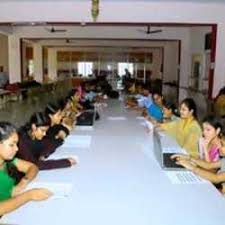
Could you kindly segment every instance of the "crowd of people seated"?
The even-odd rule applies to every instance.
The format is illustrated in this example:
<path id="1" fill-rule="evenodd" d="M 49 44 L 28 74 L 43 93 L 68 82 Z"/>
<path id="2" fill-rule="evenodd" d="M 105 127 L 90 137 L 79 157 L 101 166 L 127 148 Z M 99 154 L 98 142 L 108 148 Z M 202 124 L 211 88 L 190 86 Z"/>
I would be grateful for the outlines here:
<path id="1" fill-rule="evenodd" d="M 63 143 L 81 117 L 85 120 L 88 120 L 90 116 L 83 116 L 87 110 L 94 109 L 94 104 L 100 104 L 104 102 L 106 97 L 105 93 L 112 90 L 106 88 L 108 85 L 104 82 L 92 81 L 94 82 L 84 84 L 76 89 L 69 91 L 68 96 L 57 103 L 49 103 L 43 112 L 37 112 L 32 115 L 28 122 L 21 127 L 17 129 L 9 122 L 0 121 L 0 208 L 0 216 L 10 212 L 30 201 L 40 201 L 49 198 L 52 194 L 48 189 L 32 189 L 28 191 L 25 191 L 27 186 L 37 175 L 39 170 L 47 170 L 71 167 L 77 164 L 77 158 L 68 158 L 53 160 L 49 160 L 48 157 L 56 151 Z M 91 116 L 95 115 L 95 120 L 100 118 L 97 112 Z"/>
<path id="2" fill-rule="evenodd" d="M 197 114 L 197 107 L 195 101 L 191 98 L 187 98 L 182 101 L 178 107 L 169 99 L 165 99 L 161 92 L 157 91 L 151 91 L 150 87 L 143 84 L 129 85 L 132 89 L 125 102 L 127 108 L 128 108 L 142 112 L 142 116 L 153 124 L 156 129 L 163 131 L 168 135 L 175 139 L 181 148 L 185 149 L 188 155 L 175 155 L 171 158 L 177 161 L 175 162 L 192 171 L 198 175 L 210 181 L 218 187 L 221 192 L 225 193 L 225 136 L 224 113 L 225 107 L 224 103 L 225 95 L 225 88 L 221 89 L 214 103 L 214 113 L 206 114 L 202 121 L 199 120 Z"/>
<path id="3" fill-rule="evenodd" d="M 0 216 L 10 212 L 25 204 L 30 201 L 40 201 L 49 198 L 52 194 L 48 189 L 33 189 L 26 191 L 27 186 L 37 175 L 39 170 L 45 170 L 71 167 L 77 164 L 77 158 L 68 158 L 53 160 L 48 159 L 63 143 L 75 125 L 84 120 L 89 120 L 90 114 L 84 114 L 87 110 L 89 112 L 94 109 L 94 104 L 99 104 L 104 103 L 105 98 L 114 92 L 107 82 L 103 80 L 96 80 L 85 84 L 69 92 L 68 96 L 57 103 L 49 103 L 43 112 L 38 112 L 34 113 L 26 124 L 18 129 L 8 122 L 0 121 Z M 131 94 L 126 100 L 126 106 L 132 110 L 137 110 L 148 120 L 157 127 L 157 129 L 165 131 L 168 135 L 174 138 L 180 146 L 186 150 L 187 155 L 173 155 L 172 157 L 177 163 L 199 175 L 215 184 L 221 192 L 225 192 L 225 138 L 224 125 L 218 115 L 208 115 L 200 122 L 197 116 L 197 107 L 194 100 L 190 98 L 185 99 L 180 103 L 179 110 L 170 99 L 166 99 L 159 90 L 153 91 L 147 86 L 143 84 L 139 84 L 134 86 Z M 98 112 L 90 115 L 95 116 L 95 120 L 99 119 Z M 222 90 L 220 96 L 225 94 Z"/>

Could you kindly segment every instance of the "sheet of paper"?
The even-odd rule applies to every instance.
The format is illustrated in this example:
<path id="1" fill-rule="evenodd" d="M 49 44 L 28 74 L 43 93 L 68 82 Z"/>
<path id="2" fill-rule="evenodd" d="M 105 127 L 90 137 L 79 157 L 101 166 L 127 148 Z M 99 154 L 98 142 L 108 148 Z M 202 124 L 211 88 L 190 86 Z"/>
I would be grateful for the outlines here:
<path id="1" fill-rule="evenodd" d="M 75 130 L 80 131 L 90 131 L 94 130 L 94 127 L 92 126 L 77 126 L 76 125 Z"/>
<path id="2" fill-rule="evenodd" d="M 118 121 L 127 120 L 127 118 L 125 117 L 108 117 L 108 120 L 114 121 Z"/>
<path id="3" fill-rule="evenodd" d="M 35 188 L 45 188 L 52 192 L 53 194 L 54 195 L 50 198 L 64 198 L 69 197 L 72 192 L 73 188 L 73 185 L 69 183 L 64 183 L 46 182 L 39 182 L 33 181 L 35 182 L 30 183 L 26 189 L 27 190 Z"/>
<path id="4" fill-rule="evenodd" d="M 91 144 L 92 137 L 88 135 L 69 135 L 65 140 L 63 145 L 62 147 L 74 148 L 78 147 L 76 148 L 89 148 Z"/>
<path id="5" fill-rule="evenodd" d="M 136 119 L 139 120 L 145 120 L 145 118 L 141 116 L 137 116 Z"/>
<path id="6" fill-rule="evenodd" d="M 201 184 L 208 183 L 208 181 L 196 175 L 189 171 L 165 171 L 166 176 L 167 176 L 172 184 Z"/>

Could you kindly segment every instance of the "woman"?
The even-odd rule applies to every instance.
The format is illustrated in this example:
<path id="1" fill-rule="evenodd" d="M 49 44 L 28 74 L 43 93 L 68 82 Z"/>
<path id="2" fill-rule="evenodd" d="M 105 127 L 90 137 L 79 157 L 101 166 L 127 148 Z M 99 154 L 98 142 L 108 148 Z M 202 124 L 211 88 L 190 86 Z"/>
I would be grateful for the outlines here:
<path id="1" fill-rule="evenodd" d="M 197 158 L 199 157 L 198 148 L 198 143 L 199 139 L 202 135 L 201 128 L 197 120 L 197 112 L 196 105 L 193 99 L 189 98 L 185 98 L 181 103 L 180 108 L 180 119 L 178 119 L 172 122 L 166 123 L 161 124 L 160 127 L 169 135 L 176 139 L 177 143 L 183 148 L 192 156 Z"/>
<path id="2" fill-rule="evenodd" d="M 31 162 L 38 166 L 39 170 L 43 170 L 61 168 L 70 167 L 76 163 L 76 161 L 72 158 L 63 159 L 59 160 L 44 160 L 43 158 L 46 154 L 46 152 L 50 152 L 54 146 L 52 147 L 51 143 L 50 142 L 48 146 L 46 142 L 41 141 L 46 134 L 46 133 L 49 127 L 49 122 L 46 117 L 43 113 L 35 113 L 31 118 L 30 122 L 29 123 L 25 128 L 20 131 L 19 136 L 19 144 L 18 142 L 19 149 L 18 154 L 17 152 L 18 157 Z"/>
<path id="3" fill-rule="evenodd" d="M 219 150 L 221 146 L 221 141 L 222 129 L 223 127 L 221 122 L 220 119 L 212 115 L 211 115 L 204 117 L 202 128 L 203 126 L 203 136 L 200 138 L 199 143 L 199 149 L 200 159 L 202 159 L 208 162 L 214 162 L 219 160 Z"/>
<path id="4" fill-rule="evenodd" d="M 223 193 L 225 193 L 225 147 L 224 143 L 225 144 L 223 140 L 221 140 L 220 155 L 223 156 L 220 160 L 213 162 L 208 162 L 204 160 L 194 158 L 190 156 L 184 155 L 173 155 L 172 158 L 176 160 L 178 165 L 182 165 L 185 168 L 191 171 L 205 179 L 209 180 L 211 182 Z"/>
<path id="5" fill-rule="evenodd" d="M 17 144 L 18 140 L 18 135 L 14 126 L 7 122 L 0 122 L 0 215 L 3 215 L 12 211 L 30 201 L 38 201 L 43 200 L 48 198 L 51 194 L 48 190 L 44 189 L 32 189 L 28 191 L 24 191 L 24 190 L 29 182 L 34 179 L 38 172 L 38 168 L 33 164 L 15 157 L 16 153 L 18 150 Z M 17 185 L 16 180 L 13 178 L 11 172 L 16 169 L 24 174 L 24 176 Z"/>
<path id="6" fill-rule="evenodd" d="M 175 115 L 176 113 L 176 108 L 174 104 L 173 103 L 168 101 L 164 101 L 163 104 L 163 121 L 164 123 L 169 122 L 171 122 L 176 120 L 179 118 Z"/>
<path id="7" fill-rule="evenodd" d="M 46 133 L 45 137 L 43 139 L 44 148 L 43 155 L 45 157 L 47 157 L 54 152 L 57 148 L 63 144 L 65 137 L 69 134 L 69 130 L 61 124 L 63 114 L 61 109 L 59 106 L 51 104 L 48 104 L 45 110 L 45 116 L 49 119 L 50 123 L 50 126 Z"/>

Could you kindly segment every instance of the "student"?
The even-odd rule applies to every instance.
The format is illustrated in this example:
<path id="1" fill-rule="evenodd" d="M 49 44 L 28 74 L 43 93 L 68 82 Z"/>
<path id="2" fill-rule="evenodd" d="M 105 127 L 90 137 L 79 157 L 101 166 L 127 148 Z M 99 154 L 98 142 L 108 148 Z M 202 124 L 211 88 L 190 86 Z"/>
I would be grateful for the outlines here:
<path id="1" fill-rule="evenodd" d="M 220 119 L 212 115 L 211 115 L 204 117 L 202 128 L 203 126 L 203 136 L 200 138 L 199 143 L 199 151 L 200 159 L 204 160 L 208 162 L 214 162 L 219 160 L 219 150 L 221 146 L 221 142 L 222 124 L 220 120 Z"/>
<path id="2" fill-rule="evenodd" d="M 126 101 L 126 105 L 127 107 L 136 108 L 136 107 L 140 109 L 147 108 L 149 108 L 152 103 L 152 96 L 150 92 L 149 87 L 145 85 L 143 85 L 142 88 L 139 93 L 134 97 L 136 98 L 131 98 Z"/>
<path id="3" fill-rule="evenodd" d="M 174 103 L 168 101 L 164 101 L 163 104 L 163 121 L 164 123 L 169 122 L 171 122 L 176 120 L 179 118 L 175 115 L 176 113 L 176 109 L 175 104 L 172 104 Z"/>
<path id="4" fill-rule="evenodd" d="M 163 119 L 163 97 L 161 93 L 157 92 L 156 92 L 154 93 L 153 94 L 153 103 L 147 107 L 147 110 L 150 117 L 155 120 L 159 122 L 161 122 Z"/>
<path id="5" fill-rule="evenodd" d="M 221 141 L 220 154 L 222 156 L 223 156 L 220 160 L 213 162 L 208 162 L 204 160 L 200 159 L 197 159 L 190 156 L 184 155 L 173 155 L 171 158 L 177 161 L 176 164 L 181 165 L 185 168 L 200 176 L 205 179 L 210 181 L 211 182 L 223 193 L 225 193 L 225 150 L 224 141 Z"/>
<path id="6" fill-rule="evenodd" d="M 62 137 L 66 137 L 68 135 L 69 131 L 68 129 L 61 124 L 63 114 L 61 109 L 58 105 L 48 104 L 45 110 L 45 113 L 48 118 L 49 118 L 50 122 L 50 126 L 46 133 L 46 135 L 43 140 L 45 143 L 46 141 L 46 146 L 52 145 L 54 150 L 58 147 L 63 144 L 64 138 L 60 138 Z M 57 135 L 60 133 L 64 133 L 64 135 L 60 136 Z"/>
<path id="7" fill-rule="evenodd" d="M 51 145 L 51 141 L 48 146 L 46 140 L 44 143 L 42 140 L 44 136 L 45 136 L 49 126 L 49 122 L 46 117 L 43 113 L 35 113 L 31 118 L 31 119 L 28 125 L 23 129 L 19 132 L 19 142 L 18 144 L 19 150 L 17 154 L 18 157 L 31 162 L 38 166 L 39 170 L 44 170 L 60 168 L 70 167 L 76 163 L 76 161 L 72 158 L 63 159 L 57 160 L 44 160 L 43 157 L 46 157 L 48 152 L 50 152 L 49 147 L 49 145 L 52 152 L 53 152 Z"/>
<path id="8" fill-rule="evenodd" d="M 198 141 L 199 139 L 202 135 L 201 128 L 197 120 L 197 110 L 196 105 L 193 99 L 189 98 L 186 98 L 181 102 L 180 107 L 180 118 L 172 122 L 166 123 L 161 124 L 160 127 L 162 129 L 168 134 L 174 138 L 175 138 L 179 145 L 187 151 L 191 156 L 199 158 L 198 147 Z"/>
<path id="9" fill-rule="evenodd" d="M 51 194 L 48 190 L 44 189 L 32 189 L 28 191 L 23 191 L 29 182 L 34 179 L 38 172 L 38 168 L 33 164 L 15 157 L 16 153 L 18 150 L 17 144 L 18 140 L 18 135 L 16 130 L 14 126 L 7 122 L 0 122 L 0 216 L 10 212 L 18 208 L 26 203 L 30 201 L 38 201 L 47 199 Z M 15 169 L 23 173 L 24 173 L 24 177 L 16 185 L 16 180 L 12 177 L 11 172 Z"/>

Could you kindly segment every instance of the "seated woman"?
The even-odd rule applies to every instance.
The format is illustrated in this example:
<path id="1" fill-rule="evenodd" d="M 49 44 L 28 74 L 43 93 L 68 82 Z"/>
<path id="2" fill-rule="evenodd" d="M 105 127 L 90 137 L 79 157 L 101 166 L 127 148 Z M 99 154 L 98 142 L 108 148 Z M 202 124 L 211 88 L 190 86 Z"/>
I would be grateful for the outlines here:
<path id="1" fill-rule="evenodd" d="M 187 169 L 207 180 L 208 180 L 214 184 L 222 193 L 225 193 L 225 145 L 224 140 L 221 140 L 220 153 L 220 155 L 223 157 L 217 161 L 213 162 L 208 162 L 204 160 L 201 159 L 197 159 L 190 156 L 184 155 L 174 155 L 173 154 L 172 159 L 176 160 L 178 165 L 181 165 Z"/>
<path id="2" fill-rule="evenodd" d="M 61 123 L 63 114 L 61 109 L 60 106 L 51 104 L 48 104 L 45 110 L 45 115 L 49 118 L 50 122 L 50 126 L 46 133 L 46 135 L 43 140 L 43 141 L 47 143 L 46 145 L 52 144 L 54 150 L 58 147 L 63 144 L 64 139 L 60 138 L 58 138 L 57 134 L 61 131 L 65 133 L 65 137 L 67 136 L 69 132 L 67 128 L 64 127 Z"/>
<path id="3" fill-rule="evenodd" d="M 168 101 L 164 101 L 163 104 L 163 122 L 165 123 L 167 122 L 171 122 L 177 120 L 178 118 L 176 114 L 176 109 L 175 104 L 172 104 L 174 103 Z"/>
<path id="4" fill-rule="evenodd" d="M 43 113 L 35 113 L 31 118 L 31 119 L 28 125 L 24 128 L 20 130 L 19 135 L 19 142 L 18 144 L 19 150 L 17 153 L 18 157 L 33 163 L 38 166 L 39 170 L 44 170 L 60 168 L 70 167 L 76 163 L 76 161 L 72 158 L 63 159 L 57 160 L 44 160 L 43 157 L 46 157 L 46 152 L 50 152 L 49 147 L 53 152 L 50 141 L 49 146 L 46 143 L 48 142 L 43 142 L 42 140 L 45 135 L 49 127 L 49 122 L 46 117 Z"/>
<path id="5" fill-rule="evenodd" d="M 44 189 L 32 189 L 28 191 L 24 191 L 24 190 L 29 182 L 34 179 L 38 172 L 38 169 L 33 163 L 25 161 L 15 157 L 16 153 L 18 150 L 17 144 L 18 140 L 18 135 L 16 130 L 14 126 L 7 122 L 0 122 L 0 214 L 1 216 L 14 210 L 18 208 L 26 203 L 30 201 L 38 201 L 47 199 L 51 194 L 48 190 Z M 19 170 L 18 171 L 23 173 L 24 177 L 16 185 L 16 181 L 11 173 L 15 170 Z"/>
<path id="6" fill-rule="evenodd" d="M 197 120 L 197 112 L 196 105 L 193 99 L 189 98 L 185 98 L 181 103 L 180 108 L 180 119 L 178 119 L 172 122 L 166 123 L 161 124 L 160 127 L 162 129 L 169 135 L 176 139 L 177 143 L 183 148 L 192 156 L 197 158 L 199 157 L 198 148 L 198 141 L 202 134 L 201 128 Z"/>
<path id="7" fill-rule="evenodd" d="M 204 160 L 208 162 L 214 162 L 219 160 L 219 150 L 221 146 L 221 141 L 222 127 L 223 129 L 222 123 L 219 118 L 216 117 L 212 115 L 211 115 L 204 117 L 202 128 L 203 126 L 203 138 L 202 136 L 199 140 L 199 149 L 200 159 Z"/>

